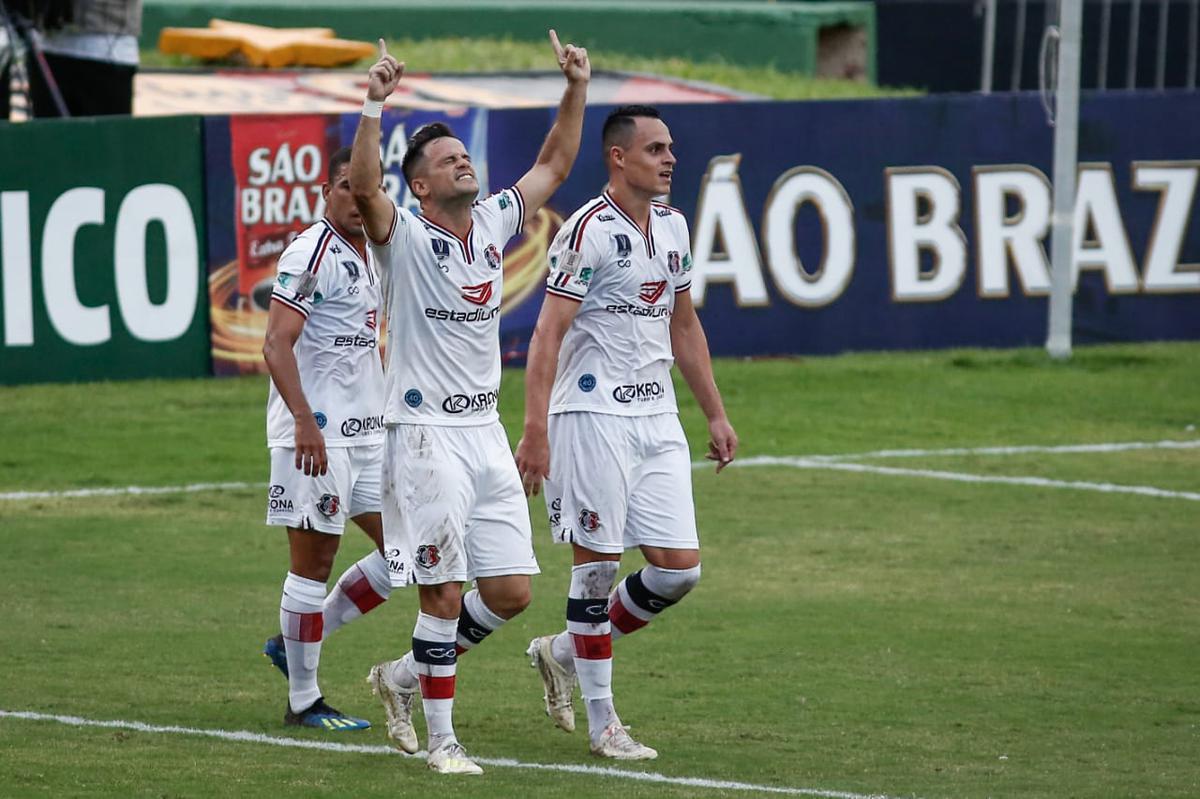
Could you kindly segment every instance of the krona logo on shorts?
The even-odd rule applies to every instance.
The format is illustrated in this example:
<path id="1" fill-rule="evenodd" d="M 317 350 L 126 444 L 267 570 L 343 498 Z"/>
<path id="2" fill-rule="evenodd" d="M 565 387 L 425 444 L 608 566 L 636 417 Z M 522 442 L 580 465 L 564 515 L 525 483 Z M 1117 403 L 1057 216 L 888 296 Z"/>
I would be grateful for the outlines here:
<path id="1" fill-rule="evenodd" d="M 469 411 L 484 411 L 493 408 L 496 404 L 498 397 L 498 391 L 490 391 L 470 395 L 464 394 L 454 394 L 446 397 L 442 404 L 443 410 L 451 414 L 457 414 Z"/>
<path id="2" fill-rule="evenodd" d="M 338 511 L 340 503 L 340 499 L 337 495 L 327 494 L 323 494 L 317 504 L 317 508 L 320 513 L 327 517 L 333 517 Z"/>
<path id="3" fill-rule="evenodd" d="M 416 555 L 416 563 L 423 568 L 429 569 L 437 565 L 441 559 L 439 550 L 437 546 L 432 544 L 425 544 L 418 547 Z"/>
<path id="4" fill-rule="evenodd" d="M 462 286 L 462 293 L 463 298 L 476 305 L 487 305 L 493 295 L 493 281 L 486 282 L 471 286 Z"/>
<path id="5" fill-rule="evenodd" d="M 641 290 L 638 297 L 648 304 L 653 305 L 657 303 L 665 291 L 666 285 L 666 281 L 649 281 L 641 284 Z"/>
<path id="6" fill-rule="evenodd" d="M 285 493 L 285 488 L 281 485 L 275 484 L 270 486 L 269 491 L 269 498 L 274 499 L 280 497 Z"/>
<path id="7" fill-rule="evenodd" d="M 612 395 L 615 400 L 624 404 L 628 404 L 636 400 L 644 402 L 660 398 L 663 394 L 663 385 L 657 381 L 653 381 L 636 384 L 627 384 L 618 386 L 613 390 Z"/>
<path id="8" fill-rule="evenodd" d="M 341 426 L 341 432 L 344 437 L 353 437 L 357 435 L 383 429 L 383 415 L 358 418 L 350 418 L 344 421 Z"/>

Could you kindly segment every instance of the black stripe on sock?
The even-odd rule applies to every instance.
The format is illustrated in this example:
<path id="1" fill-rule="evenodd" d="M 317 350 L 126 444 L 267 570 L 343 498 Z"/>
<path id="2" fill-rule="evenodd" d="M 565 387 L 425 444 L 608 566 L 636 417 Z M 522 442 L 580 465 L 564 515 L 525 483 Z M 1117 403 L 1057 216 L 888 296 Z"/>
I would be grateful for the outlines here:
<path id="1" fill-rule="evenodd" d="M 646 612 L 656 614 L 675 604 L 675 600 L 671 600 L 658 595 L 646 588 L 642 580 L 642 571 L 640 570 L 627 576 L 624 581 L 628 595 L 633 603 Z"/>
<path id="2" fill-rule="evenodd" d="M 588 624 L 597 624 L 607 622 L 608 614 L 607 608 L 608 602 L 607 598 L 590 598 L 586 599 L 580 598 L 568 598 L 566 613 L 567 621 Z"/>
<path id="3" fill-rule="evenodd" d="M 464 602 L 458 621 L 457 633 L 460 637 L 468 641 L 473 645 L 477 645 L 492 632 L 477 621 L 468 611 Z"/>
<path id="4" fill-rule="evenodd" d="M 438 665 L 447 666 L 457 664 L 456 642 L 435 642 L 418 639 L 414 637 L 412 641 L 413 646 L 412 651 L 414 660 L 419 663 L 430 665 Z"/>

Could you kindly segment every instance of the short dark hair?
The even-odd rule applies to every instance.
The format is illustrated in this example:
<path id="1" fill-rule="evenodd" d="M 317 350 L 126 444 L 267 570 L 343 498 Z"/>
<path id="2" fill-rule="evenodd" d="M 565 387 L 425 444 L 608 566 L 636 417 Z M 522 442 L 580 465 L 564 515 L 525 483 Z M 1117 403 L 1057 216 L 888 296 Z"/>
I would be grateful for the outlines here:
<path id="1" fill-rule="evenodd" d="M 628 147 L 634 130 L 636 126 L 634 119 L 638 117 L 661 119 L 659 111 L 654 107 L 643 105 L 625 105 L 615 109 L 607 116 L 602 131 L 602 144 L 606 160 L 611 146 Z"/>
<path id="2" fill-rule="evenodd" d="M 445 137 L 456 138 L 455 134 L 449 126 L 444 123 L 434 122 L 422 126 L 415 131 L 407 142 L 407 149 L 402 162 L 402 172 L 406 182 L 412 189 L 412 178 L 423 157 L 425 147 L 432 141 Z"/>
<path id="3" fill-rule="evenodd" d="M 327 183 L 332 184 L 337 173 L 340 167 L 351 162 L 352 147 L 343 147 L 335 151 L 329 160 L 327 175 Z"/>

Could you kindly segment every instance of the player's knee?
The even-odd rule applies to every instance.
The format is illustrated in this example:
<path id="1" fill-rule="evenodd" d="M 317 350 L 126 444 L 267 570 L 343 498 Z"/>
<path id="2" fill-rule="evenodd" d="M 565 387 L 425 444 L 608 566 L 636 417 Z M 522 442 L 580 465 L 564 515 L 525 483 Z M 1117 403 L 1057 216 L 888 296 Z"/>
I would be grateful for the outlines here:
<path id="1" fill-rule="evenodd" d="M 530 586 L 525 586 L 521 588 L 514 588 L 495 598 L 487 603 L 490 609 L 497 615 L 505 619 L 510 619 L 519 614 L 527 608 L 531 602 L 532 596 Z"/>
<path id="2" fill-rule="evenodd" d="M 657 594 L 667 599 L 677 601 L 693 590 L 698 583 L 701 575 L 701 564 L 687 569 L 666 569 L 651 565 L 647 565 L 642 571 L 642 579 L 647 588 Z"/>

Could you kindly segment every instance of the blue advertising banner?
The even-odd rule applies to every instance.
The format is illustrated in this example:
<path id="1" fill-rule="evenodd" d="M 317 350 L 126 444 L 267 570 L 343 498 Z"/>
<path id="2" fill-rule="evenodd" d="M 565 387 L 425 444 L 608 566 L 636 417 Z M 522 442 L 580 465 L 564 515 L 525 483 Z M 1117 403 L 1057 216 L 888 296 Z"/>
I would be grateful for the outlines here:
<path id="1" fill-rule="evenodd" d="M 694 298 L 716 355 L 817 354 L 869 350 L 1040 345 L 1046 337 L 1053 131 L 1035 94 L 815 102 L 775 102 L 662 106 L 678 159 L 670 203 L 685 211 L 692 229 Z M 1082 103 L 1074 255 L 1078 275 L 1073 329 L 1077 343 L 1200 338 L 1200 228 L 1195 219 L 1195 196 L 1200 186 L 1200 149 L 1188 120 L 1200 120 L 1200 94 L 1124 92 L 1086 95 Z M 215 118 L 204 121 L 209 268 L 214 372 L 260 371 L 265 295 L 279 251 L 322 212 L 319 188 L 329 153 L 353 140 L 357 114 Z M 599 133 L 610 106 L 588 109 L 580 155 L 568 181 L 506 251 L 501 331 L 504 362 L 522 363 L 541 303 L 548 245 L 564 219 L 606 186 Z M 472 153 L 485 193 L 512 185 L 532 165 L 554 117 L 553 108 L 384 114 L 385 187 L 400 203 L 412 204 L 398 171 L 407 135 L 429 120 L 448 121 Z"/>
<path id="2" fill-rule="evenodd" d="M 670 203 L 687 212 L 694 242 L 693 294 L 716 355 L 756 355 L 971 346 L 999 347 L 1041 344 L 1045 338 L 1049 284 L 1052 130 L 1036 95 L 910 97 L 892 100 L 664 106 L 661 110 L 672 131 L 678 163 Z M 1080 179 L 1073 250 L 1078 276 L 1073 325 L 1077 343 L 1200 338 L 1200 230 L 1193 207 L 1200 176 L 1200 148 L 1188 120 L 1200 120 L 1200 94 L 1170 92 L 1085 94 L 1080 121 Z M 492 187 L 508 186 L 532 163 L 552 115 L 544 110 L 492 111 L 487 136 Z M 551 201 L 541 236 L 552 235 L 560 220 L 601 191 L 606 181 L 598 137 L 608 107 L 595 107 L 588 112 L 581 153 L 570 178 Z M 520 359 L 536 318 L 541 291 L 507 307 L 501 323 L 507 361 Z"/>

